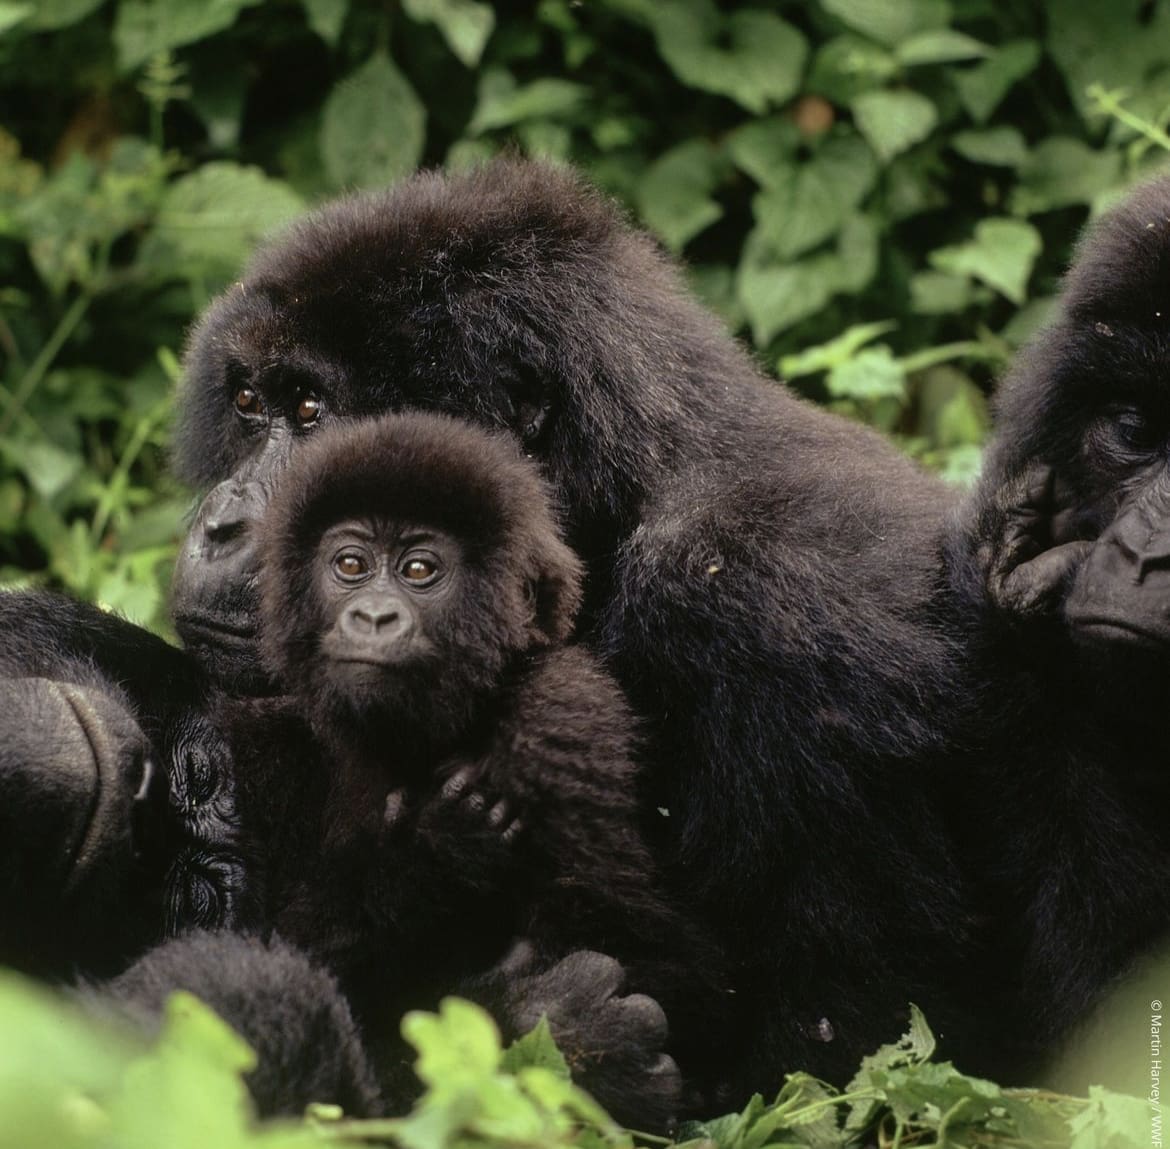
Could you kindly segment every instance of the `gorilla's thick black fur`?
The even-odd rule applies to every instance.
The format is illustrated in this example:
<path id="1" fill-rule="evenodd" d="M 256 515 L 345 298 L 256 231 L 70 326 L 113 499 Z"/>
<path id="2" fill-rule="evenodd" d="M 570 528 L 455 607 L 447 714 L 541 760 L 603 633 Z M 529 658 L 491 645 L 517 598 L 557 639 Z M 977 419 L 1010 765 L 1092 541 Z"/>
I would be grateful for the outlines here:
<path id="1" fill-rule="evenodd" d="M 278 478 L 318 427 L 354 416 L 410 408 L 438 411 L 511 432 L 540 465 L 564 508 L 569 543 L 587 563 L 586 596 L 579 632 L 615 672 L 647 729 L 640 793 L 645 822 L 679 898 L 731 947 L 743 1024 L 738 1058 L 728 1062 L 725 1104 L 799 1066 L 840 1081 L 852 1072 L 859 1056 L 900 1030 L 909 999 L 919 1002 L 948 1034 L 967 925 L 957 878 L 932 803 L 932 766 L 948 748 L 950 716 L 970 694 L 939 570 L 939 538 L 951 497 L 872 432 L 807 405 L 763 377 L 715 319 L 689 298 L 673 265 L 571 172 L 504 160 L 465 176 L 420 175 L 385 193 L 350 198 L 318 211 L 254 259 L 241 281 L 213 305 L 191 339 L 174 460 L 182 477 L 210 490 L 178 563 L 175 606 L 179 632 L 220 679 L 248 692 L 266 688 L 256 635 L 258 555 L 254 527 Z"/>
<path id="2" fill-rule="evenodd" d="M 587 651 L 565 645 L 581 597 L 581 565 L 561 540 L 541 480 L 512 439 L 444 417 L 416 412 L 338 426 L 317 436 L 285 475 L 262 524 L 261 631 L 268 665 L 287 694 L 282 706 L 246 716 L 257 752 L 239 755 L 241 787 L 257 801 L 250 818 L 277 856 L 301 860 L 300 871 L 270 890 L 269 918 L 281 935 L 328 961 L 374 1043 L 395 1037 L 403 1010 L 446 993 L 471 971 L 496 965 L 522 936 L 538 961 L 590 945 L 619 960 L 628 970 L 627 989 L 650 994 L 670 1016 L 670 1046 L 698 1087 L 718 1078 L 727 1052 L 721 1039 L 718 955 L 658 891 L 651 854 L 639 834 L 632 718 L 617 686 Z M 567 1047 L 581 1080 L 621 1122 L 662 1129 L 680 1112 L 679 1069 L 659 1047 L 632 1053 Z M 315 738 L 328 786 L 321 802 L 271 816 L 273 794 L 289 786 L 288 770 L 301 770 Z M 626 1010 L 660 1008 L 633 996 Z"/>
<path id="3" fill-rule="evenodd" d="M 997 429 L 979 485 L 966 507 L 949 556 L 950 575 L 977 620 L 981 727 L 992 736 L 971 768 L 956 772 L 959 828 L 992 931 L 985 983 L 1005 994 L 1003 1041 L 1013 1040 L 1025 1073 L 1052 1054 L 1074 1024 L 1088 1016 L 1105 989 L 1170 928 L 1170 786 L 1161 753 L 1170 676 L 1170 181 L 1166 176 L 1141 188 L 1090 228 L 1068 275 L 1056 317 L 1022 354 L 1000 391 Z"/>

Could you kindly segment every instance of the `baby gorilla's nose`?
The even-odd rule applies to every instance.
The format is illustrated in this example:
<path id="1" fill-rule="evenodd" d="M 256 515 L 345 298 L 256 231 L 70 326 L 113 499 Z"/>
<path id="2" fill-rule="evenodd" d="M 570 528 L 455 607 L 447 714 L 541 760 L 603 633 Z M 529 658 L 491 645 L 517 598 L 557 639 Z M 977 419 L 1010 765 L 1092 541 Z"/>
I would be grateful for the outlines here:
<path id="1" fill-rule="evenodd" d="M 342 620 L 342 629 L 347 636 L 360 641 L 367 641 L 372 638 L 385 639 L 401 637 L 408 626 L 408 618 L 393 601 L 377 600 L 364 600 L 354 604 L 345 611 Z"/>

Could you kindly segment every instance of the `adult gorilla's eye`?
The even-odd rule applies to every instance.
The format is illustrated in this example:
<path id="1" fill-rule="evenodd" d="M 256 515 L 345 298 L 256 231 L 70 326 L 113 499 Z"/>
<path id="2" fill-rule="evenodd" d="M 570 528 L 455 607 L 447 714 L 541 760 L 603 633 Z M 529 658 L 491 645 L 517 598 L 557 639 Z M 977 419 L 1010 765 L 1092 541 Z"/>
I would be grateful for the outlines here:
<path id="1" fill-rule="evenodd" d="M 334 570 L 341 578 L 348 581 L 362 578 L 370 573 L 370 566 L 365 556 L 353 551 L 343 551 L 336 556 L 333 563 Z"/>
<path id="2" fill-rule="evenodd" d="M 297 422 L 302 426 L 307 426 L 317 422 L 321 412 L 321 402 L 315 395 L 307 394 L 300 398 L 296 413 Z"/>
<path id="3" fill-rule="evenodd" d="M 433 559 L 417 556 L 408 557 L 401 565 L 399 571 L 402 578 L 416 586 L 427 585 L 437 578 L 439 571 L 438 564 Z"/>
<path id="4" fill-rule="evenodd" d="M 237 390 L 234 399 L 234 405 L 239 414 L 252 417 L 263 415 L 265 410 L 263 402 L 259 395 L 254 389 L 247 387 L 242 387 Z"/>
<path id="5" fill-rule="evenodd" d="M 1137 409 L 1131 408 L 1121 408 L 1111 412 L 1110 416 L 1115 436 L 1124 447 L 1134 451 L 1149 451 L 1161 445 L 1165 437 L 1163 429 Z"/>

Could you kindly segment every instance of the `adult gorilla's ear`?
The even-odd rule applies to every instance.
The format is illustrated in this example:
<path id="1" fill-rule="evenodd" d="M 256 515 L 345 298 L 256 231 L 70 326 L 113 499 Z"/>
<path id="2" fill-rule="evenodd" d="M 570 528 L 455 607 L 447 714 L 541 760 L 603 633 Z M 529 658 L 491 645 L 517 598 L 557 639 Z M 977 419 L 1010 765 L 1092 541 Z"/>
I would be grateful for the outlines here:
<path id="1" fill-rule="evenodd" d="M 532 565 L 537 574 L 528 581 L 526 589 L 532 611 L 529 625 L 531 642 L 536 646 L 554 645 L 567 639 L 572 631 L 581 600 L 583 568 L 576 554 L 556 537 L 549 534 L 539 545 L 537 561 Z"/>

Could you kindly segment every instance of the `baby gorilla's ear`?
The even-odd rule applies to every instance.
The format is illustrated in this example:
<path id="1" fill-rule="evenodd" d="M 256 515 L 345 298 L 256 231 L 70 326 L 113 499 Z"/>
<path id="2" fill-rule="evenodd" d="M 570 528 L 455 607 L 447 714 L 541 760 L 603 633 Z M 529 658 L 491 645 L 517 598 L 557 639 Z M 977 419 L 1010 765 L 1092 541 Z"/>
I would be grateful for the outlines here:
<path id="1" fill-rule="evenodd" d="M 534 646 L 554 645 L 567 639 L 571 633 L 582 596 L 582 563 L 571 549 L 549 532 L 542 537 L 534 549 L 534 561 L 529 569 L 535 571 L 525 587 L 532 609 L 530 624 L 530 638 Z"/>

